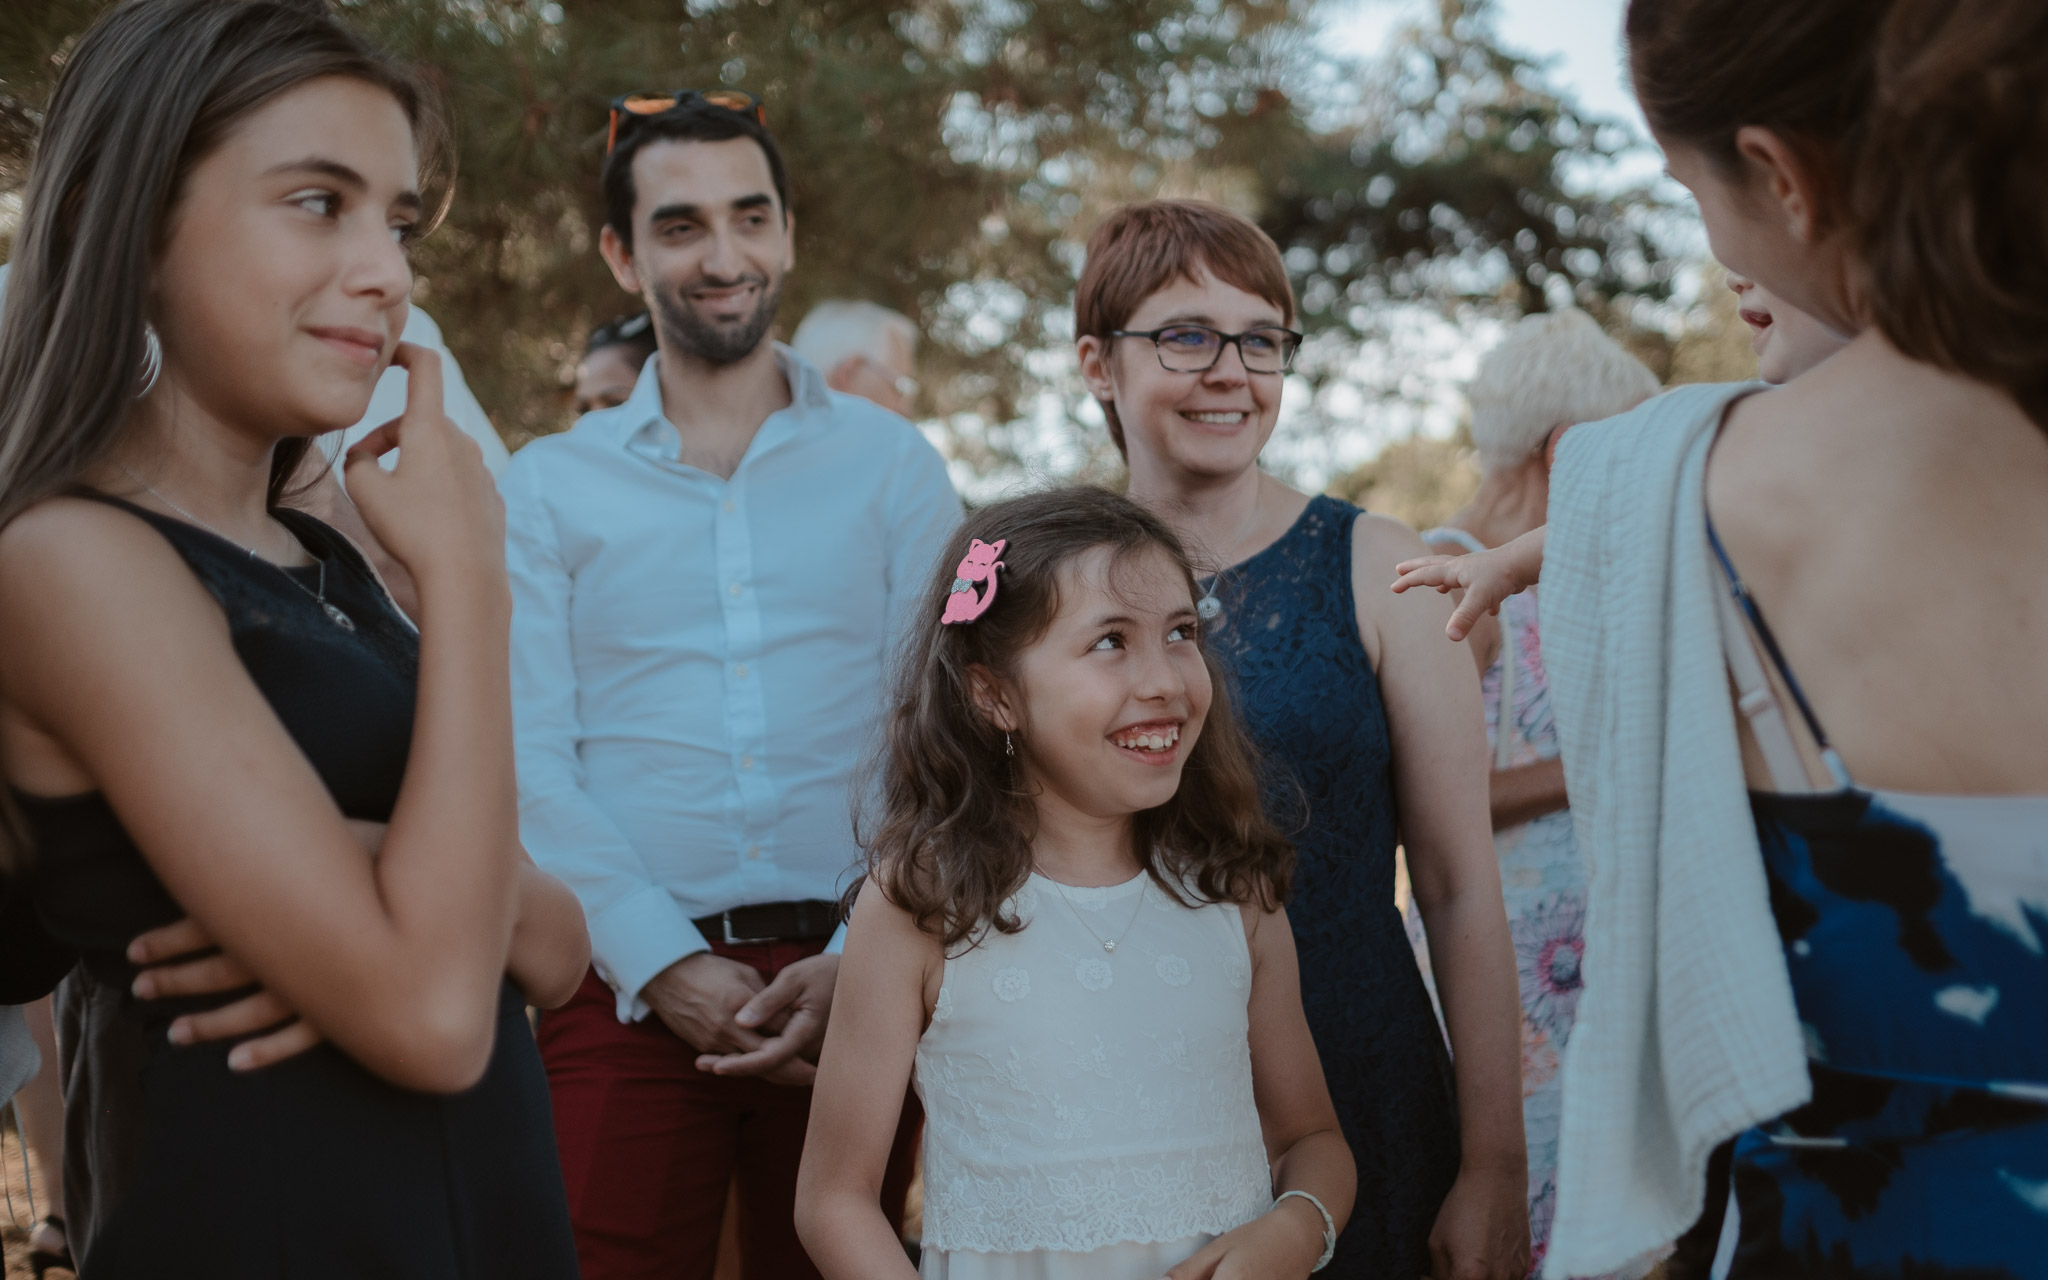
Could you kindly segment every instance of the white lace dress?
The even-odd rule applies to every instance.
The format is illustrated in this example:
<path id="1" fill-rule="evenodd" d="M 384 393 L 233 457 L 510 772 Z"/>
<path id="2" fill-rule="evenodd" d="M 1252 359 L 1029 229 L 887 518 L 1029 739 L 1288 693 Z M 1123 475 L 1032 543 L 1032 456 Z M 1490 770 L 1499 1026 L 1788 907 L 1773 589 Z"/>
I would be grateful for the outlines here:
<path id="1" fill-rule="evenodd" d="M 1092 889 L 1061 886 L 1034 874 L 1013 901 L 1027 927 L 1015 934 L 988 933 L 979 945 L 949 956 L 933 1018 L 916 1051 L 916 1084 L 926 1111 L 922 1276 L 929 1280 L 1155 1280 L 1215 1237 L 1263 1214 L 1273 1203 L 1270 1174 L 1253 1095 L 1248 1036 L 1250 958 L 1239 907 L 1230 904 L 1181 907 L 1143 876 L 1120 885 Z"/>

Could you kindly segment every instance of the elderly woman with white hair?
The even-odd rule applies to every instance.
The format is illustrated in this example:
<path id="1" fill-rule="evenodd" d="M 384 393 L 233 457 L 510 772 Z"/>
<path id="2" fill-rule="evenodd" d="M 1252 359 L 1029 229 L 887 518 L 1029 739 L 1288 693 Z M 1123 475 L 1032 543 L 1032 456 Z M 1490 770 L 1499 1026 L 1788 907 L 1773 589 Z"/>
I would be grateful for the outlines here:
<path id="1" fill-rule="evenodd" d="M 1480 670 L 1493 760 L 1490 799 L 1502 884 L 1518 964 L 1522 1007 L 1523 1085 L 1533 1252 L 1542 1259 L 1553 1214 L 1561 1099 L 1560 1059 L 1572 1025 L 1579 992 L 1586 877 L 1577 852 L 1540 648 L 1535 591 L 1512 597 L 1471 636 Z M 1483 476 L 1477 495 L 1445 525 L 1422 534 L 1435 552 L 1459 554 L 1495 547 L 1546 523 L 1550 445 L 1566 427 L 1623 413 L 1660 391 L 1656 377 L 1579 310 L 1524 317 L 1483 360 L 1468 390 L 1472 433 Z"/>

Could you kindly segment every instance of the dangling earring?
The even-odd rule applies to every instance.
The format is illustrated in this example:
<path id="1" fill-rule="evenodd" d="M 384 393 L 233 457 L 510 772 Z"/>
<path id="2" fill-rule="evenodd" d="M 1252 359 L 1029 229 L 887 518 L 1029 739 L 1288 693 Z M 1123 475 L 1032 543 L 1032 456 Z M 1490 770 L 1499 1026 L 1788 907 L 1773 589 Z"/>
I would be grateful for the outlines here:
<path id="1" fill-rule="evenodd" d="M 1014 745 L 1010 734 L 1007 730 L 1005 733 L 1005 746 L 1006 756 L 1015 757 Z"/>
<path id="2" fill-rule="evenodd" d="M 157 383 L 161 372 L 163 355 L 160 339 L 152 324 L 145 321 L 144 352 L 141 364 L 141 387 L 135 394 L 136 400 L 146 397 Z"/>

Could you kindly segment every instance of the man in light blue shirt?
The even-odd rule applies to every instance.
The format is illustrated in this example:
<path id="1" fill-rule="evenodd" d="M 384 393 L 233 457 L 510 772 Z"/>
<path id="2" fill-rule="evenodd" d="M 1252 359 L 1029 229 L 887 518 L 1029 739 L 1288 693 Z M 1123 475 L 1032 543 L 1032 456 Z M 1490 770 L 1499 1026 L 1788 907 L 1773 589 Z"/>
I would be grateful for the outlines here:
<path id="1" fill-rule="evenodd" d="M 620 285 L 646 299 L 660 341 L 628 400 L 524 448 L 502 476 L 514 596 L 513 673 L 523 841 L 538 862 L 578 892 L 592 931 L 594 970 L 576 999 L 540 1024 L 566 1181 L 585 1280 L 632 1274 L 709 1275 L 728 1179 L 739 1172 L 749 1275 L 815 1276 L 793 1237 L 791 1211 L 812 1069 L 837 975 L 834 904 L 856 861 L 848 796 L 860 754 L 873 740 L 893 643 L 960 513 L 942 458 L 908 421 L 827 386 L 819 371 L 766 339 L 794 249 L 782 162 L 748 98 L 718 93 L 642 114 L 617 110 L 601 247 Z"/>

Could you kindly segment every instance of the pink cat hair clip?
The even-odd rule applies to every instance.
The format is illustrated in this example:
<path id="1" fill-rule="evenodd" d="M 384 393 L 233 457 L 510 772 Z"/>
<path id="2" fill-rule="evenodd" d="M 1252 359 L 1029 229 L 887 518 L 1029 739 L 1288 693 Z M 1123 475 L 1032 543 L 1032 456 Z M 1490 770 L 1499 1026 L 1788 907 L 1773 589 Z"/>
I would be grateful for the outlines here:
<path id="1" fill-rule="evenodd" d="M 992 545 L 973 538 L 966 556 L 959 563 L 941 620 L 942 625 L 969 623 L 981 617 L 993 603 L 997 590 L 996 570 L 1006 567 L 997 558 L 1007 545 L 1007 539 L 998 539 Z M 975 582 L 986 582 L 986 588 L 978 596 L 974 589 Z"/>

